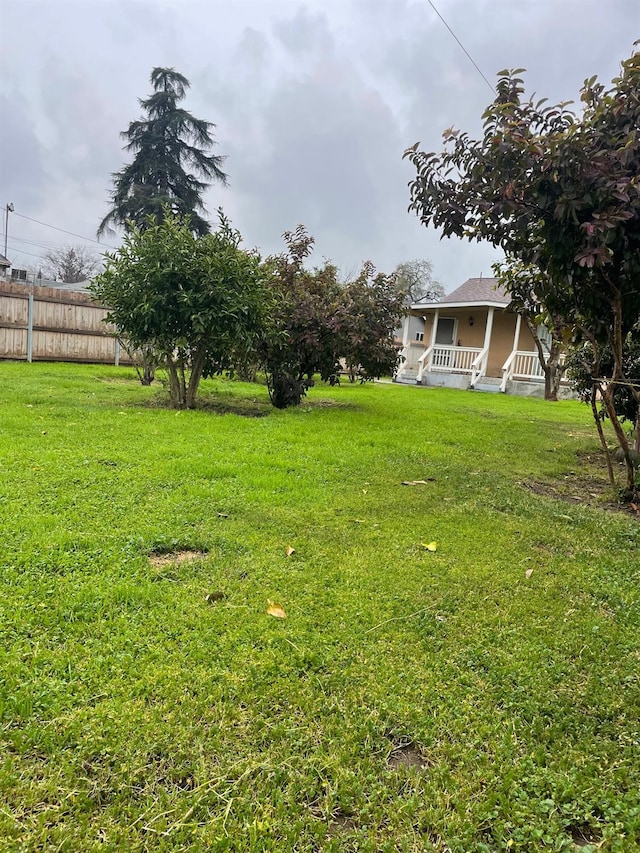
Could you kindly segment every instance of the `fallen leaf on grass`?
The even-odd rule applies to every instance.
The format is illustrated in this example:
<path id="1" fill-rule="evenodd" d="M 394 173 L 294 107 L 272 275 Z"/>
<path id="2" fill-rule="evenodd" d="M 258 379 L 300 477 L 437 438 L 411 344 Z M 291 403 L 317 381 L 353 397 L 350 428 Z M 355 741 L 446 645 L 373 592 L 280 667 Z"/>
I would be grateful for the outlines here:
<path id="1" fill-rule="evenodd" d="M 359 524 L 363 524 L 366 523 L 365 520 L 359 519 L 352 519 L 353 523 Z"/>
<path id="2" fill-rule="evenodd" d="M 368 490 L 366 489 L 362 489 L 362 493 L 365 495 L 366 495 Z"/>
<path id="3" fill-rule="evenodd" d="M 525 571 L 525 577 L 526 579 L 530 579 L 533 573 L 533 569 L 529 569 Z"/>
<path id="4" fill-rule="evenodd" d="M 424 549 L 434 553 L 437 549 L 437 541 L 433 541 L 429 543 L 421 543 L 421 545 Z"/>
<path id="5" fill-rule="evenodd" d="M 224 592 L 220 591 L 215 591 L 209 593 L 205 595 L 205 601 L 210 604 L 212 604 L 222 600 L 226 597 Z"/>
<path id="6" fill-rule="evenodd" d="M 286 619 L 286 612 L 282 606 L 272 601 L 268 601 L 268 606 L 266 612 L 269 615 L 275 618 Z"/>
<path id="7" fill-rule="evenodd" d="M 289 545 L 286 546 L 285 552 L 287 557 L 291 557 L 295 553 L 295 549 Z"/>
<path id="8" fill-rule="evenodd" d="M 402 485 L 409 486 L 426 485 L 430 482 L 435 482 L 435 478 L 429 477 L 430 478 L 420 480 L 406 481 L 402 481 Z"/>
<path id="9" fill-rule="evenodd" d="M 227 513 L 219 512 L 216 513 L 216 514 L 218 518 L 220 518 L 225 519 L 229 517 Z"/>

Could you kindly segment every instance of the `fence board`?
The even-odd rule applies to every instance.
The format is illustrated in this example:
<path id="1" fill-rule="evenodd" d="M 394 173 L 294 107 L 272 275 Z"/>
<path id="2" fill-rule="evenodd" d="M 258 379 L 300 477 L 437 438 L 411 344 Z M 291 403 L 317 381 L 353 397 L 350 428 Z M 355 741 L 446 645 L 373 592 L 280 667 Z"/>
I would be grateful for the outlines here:
<path id="1" fill-rule="evenodd" d="M 14 296 L 7 296 L 0 293 L 0 321 L 4 324 L 22 326 L 26 327 L 28 318 L 28 300 L 25 298 L 17 298 Z"/>
<path id="2" fill-rule="evenodd" d="M 94 363 L 131 363 L 131 359 L 123 349 L 119 351 L 113 334 L 114 328 L 103 321 L 108 313 L 105 307 L 92 301 L 90 295 L 86 293 L 0 280 L 0 358 L 13 359 L 28 359 L 29 296 L 33 296 L 31 321 L 32 335 L 32 349 L 31 356 L 34 360 L 77 361 Z"/>

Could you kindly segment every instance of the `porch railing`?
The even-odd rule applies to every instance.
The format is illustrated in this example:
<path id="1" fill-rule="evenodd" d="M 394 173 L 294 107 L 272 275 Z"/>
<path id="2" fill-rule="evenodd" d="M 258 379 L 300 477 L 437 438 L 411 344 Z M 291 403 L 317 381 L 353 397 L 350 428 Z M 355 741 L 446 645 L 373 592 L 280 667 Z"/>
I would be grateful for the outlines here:
<path id="1" fill-rule="evenodd" d="M 488 361 L 489 347 L 487 346 L 477 355 L 472 364 L 472 370 L 470 383 L 470 387 L 474 388 L 478 380 L 485 375 Z"/>
<path id="2" fill-rule="evenodd" d="M 400 361 L 396 373 L 396 380 L 401 379 L 404 375 L 410 371 L 419 369 L 420 359 L 425 351 L 425 345 L 419 342 L 409 341 L 400 352 Z"/>
<path id="3" fill-rule="evenodd" d="M 478 356 L 482 354 L 482 350 L 478 348 L 436 344 L 427 349 L 419 361 L 418 382 L 422 377 L 423 372 L 438 372 L 472 374 L 474 369 L 473 365 Z"/>
<path id="4" fill-rule="evenodd" d="M 397 379 L 402 378 L 404 374 L 417 369 L 416 382 L 421 383 L 424 373 L 433 372 L 465 374 L 471 376 L 471 385 L 475 384 L 486 372 L 488 357 L 488 348 L 466 347 L 436 344 L 426 347 L 415 342 L 410 342 L 400 351 L 401 362 L 396 374 Z M 416 351 L 421 353 L 416 361 Z"/>
<path id="5" fill-rule="evenodd" d="M 514 349 L 509 356 L 502 369 L 502 381 L 500 387 L 501 392 L 505 392 L 507 383 L 510 379 L 531 380 L 539 380 L 544 378 L 544 372 L 540 363 L 537 352 L 518 351 Z M 563 353 L 560 357 L 560 364 L 564 363 L 565 357 Z"/>

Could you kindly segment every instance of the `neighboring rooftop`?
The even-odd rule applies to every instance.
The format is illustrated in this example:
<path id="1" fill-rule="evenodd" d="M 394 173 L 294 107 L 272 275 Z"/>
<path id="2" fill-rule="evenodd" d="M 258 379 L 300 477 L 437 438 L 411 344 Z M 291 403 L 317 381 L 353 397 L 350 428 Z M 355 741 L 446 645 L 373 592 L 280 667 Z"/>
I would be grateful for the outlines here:
<path id="1" fill-rule="evenodd" d="M 1 252 L 0 255 L 0 267 L 2 267 L 6 268 L 11 267 L 11 263 Z"/>

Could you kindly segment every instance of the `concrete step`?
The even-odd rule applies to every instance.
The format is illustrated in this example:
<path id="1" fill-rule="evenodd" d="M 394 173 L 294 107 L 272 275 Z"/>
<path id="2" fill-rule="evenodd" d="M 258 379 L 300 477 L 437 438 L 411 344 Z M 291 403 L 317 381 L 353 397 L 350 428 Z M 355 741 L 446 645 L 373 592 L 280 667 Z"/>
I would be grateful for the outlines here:
<path id="1" fill-rule="evenodd" d="M 500 389 L 501 379 L 493 377 L 483 377 L 478 380 L 473 390 L 488 393 L 499 393 Z"/>

